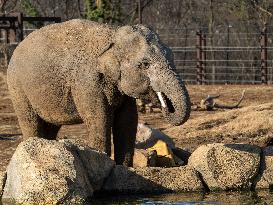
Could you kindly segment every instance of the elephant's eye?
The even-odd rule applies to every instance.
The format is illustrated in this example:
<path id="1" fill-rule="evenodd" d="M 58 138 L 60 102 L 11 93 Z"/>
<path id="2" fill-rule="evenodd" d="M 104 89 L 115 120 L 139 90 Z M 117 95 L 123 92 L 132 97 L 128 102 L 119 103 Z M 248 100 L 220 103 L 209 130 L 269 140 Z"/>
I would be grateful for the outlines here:
<path id="1" fill-rule="evenodd" d="M 149 62 L 148 61 L 144 61 L 143 64 L 146 68 L 147 67 L 149 66 Z"/>
<path id="2" fill-rule="evenodd" d="M 148 60 L 147 59 L 143 59 L 142 62 L 139 63 L 138 66 L 139 69 L 147 69 L 148 68 L 150 64 Z"/>

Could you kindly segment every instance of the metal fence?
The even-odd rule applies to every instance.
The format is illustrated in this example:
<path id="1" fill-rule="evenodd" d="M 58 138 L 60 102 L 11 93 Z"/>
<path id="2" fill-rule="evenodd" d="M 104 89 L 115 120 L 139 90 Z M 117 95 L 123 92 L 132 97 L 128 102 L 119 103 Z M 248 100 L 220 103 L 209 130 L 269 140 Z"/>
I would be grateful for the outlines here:
<path id="1" fill-rule="evenodd" d="M 218 28 L 214 28 L 214 32 L 208 32 L 208 28 L 204 27 L 197 31 L 196 28 L 166 29 L 155 30 L 160 36 L 162 41 L 173 49 L 176 67 L 178 72 L 187 83 L 198 84 L 258 84 L 263 83 L 272 85 L 273 79 L 273 26 L 268 26 L 263 31 L 259 31 L 252 28 L 250 32 L 238 32 L 229 25 L 225 25 Z M 48 23 L 55 22 L 59 22 L 61 18 L 51 17 L 25 17 L 20 13 L 16 13 L 10 16 L 4 16 L 0 17 L 0 42 L 7 44 L 19 42 L 26 36 L 34 30 Z M 4 47 L 0 51 L 0 58 L 2 51 L 8 50 Z M 8 59 L 7 54 L 4 59 Z"/>
<path id="2" fill-rule="evenodd" d="M 233 32 L 228 29 L 228 32 L 216 32 L 212 34 L 205 32 L 187 29 L 175 29 L 167 33 L 163 30 L 158 31 L 163 42 L 172 48 L 174 54 L 177 71 L 186 82 L 194 84 L 261 84 L 259 83 L 270 84 L 273 82 L 273 29 L 269 25 L 268 28 L 256 33 L 241 33 Z"/>

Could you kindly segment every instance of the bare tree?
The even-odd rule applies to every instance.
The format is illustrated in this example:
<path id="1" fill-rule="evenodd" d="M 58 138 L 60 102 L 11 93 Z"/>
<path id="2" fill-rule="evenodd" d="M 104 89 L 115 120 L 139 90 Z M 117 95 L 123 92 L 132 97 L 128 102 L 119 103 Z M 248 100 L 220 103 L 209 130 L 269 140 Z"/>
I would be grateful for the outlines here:
<path id="1" fill-rule="evenodd" d="M 16 6 L 17 6 L 18 0 L 0 0 L 0 13 L 1 15 L 7 13 L 13 12 Z"/>
<path id="2" fill-rule="evenodd" d="M 270 20 L 271 20 L 273 15 L 271 11 L 269 11 L 273 9 L 273 3 L 272 1 L 264 0 L 263 1 L 251 0 L 251 4 L 254 8 L 255 9 L 264 29 L 266 28 L 266 26 Z"/>

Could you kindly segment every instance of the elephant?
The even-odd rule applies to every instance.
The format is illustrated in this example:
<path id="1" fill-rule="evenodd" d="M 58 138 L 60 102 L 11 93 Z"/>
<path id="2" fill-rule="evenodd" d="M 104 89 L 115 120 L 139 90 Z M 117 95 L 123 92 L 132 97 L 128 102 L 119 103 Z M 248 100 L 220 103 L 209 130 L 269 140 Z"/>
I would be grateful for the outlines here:
<path id="1" fill-rule="evenodd" d="M 137 129 L 138 117 L 135 99 L 144 97 L 151 92 L 155 92 L 159 98 L 162 108 L 162 112 L 168 123 L 175 125 L 181 125 L 189 118 L 191 105 L 189 95 L 184 83 L 176 73 L 171 49 L 161 42 L 158 35 L 149 28 L 143 25 L 123 26 L 117 26 L 99 23 L 86 20 L 75 19 L 69 21 L 48 25 L 29 34 L 16 48 L 9 63 L 7 73 L 7 81 L 12 101 L 24 139 L 31 137 L 39 137 L 51 140 L 56 139 L 58 132 L 62 125 L 84 123 L 88 130 L 88 146 L 111 155 L 111 132 L 113 137 L 114 151 L 114 159 L 117 164 L 132 166 L 136 133 Z"/>

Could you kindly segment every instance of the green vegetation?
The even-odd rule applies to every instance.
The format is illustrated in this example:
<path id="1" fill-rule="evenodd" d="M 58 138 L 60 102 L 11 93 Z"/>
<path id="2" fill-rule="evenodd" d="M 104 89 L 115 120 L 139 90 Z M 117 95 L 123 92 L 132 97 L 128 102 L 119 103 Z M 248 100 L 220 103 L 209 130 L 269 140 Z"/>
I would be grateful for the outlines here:
<path id="1" fill-rule="evenodd" d="M 94 0 L 85 0 L 85 7 L 86 9 L 85 18 L 88 18 L 87 19 L 99 22 L 108 23 L 117 23 L 121 21 L 121 3 L 120 1 L 114 2 L 111 0 L 96 0 L 94 3 Z"/>
<path id="2" fill-rule="evenodd" d="M 30 16 L 35 17 L 40 16 L 39 12 L 33 5 L 30 0 L 22 0 L 21 3 L 22 6 L 27 16 Z"/>
<path id="3" fill-rule="evenodd" d="M 26 16 L 36 17 L 41 16 L 39 12 L 36 8 L 31 2 L 30 0 L 22 0 L 21 3 L 21 5 L 23 9 Z M 31 22 L 33 23 L 29 23 L 38 28 L 39 28 L 43 26 L 43 23 L 41 22 Z"/>

